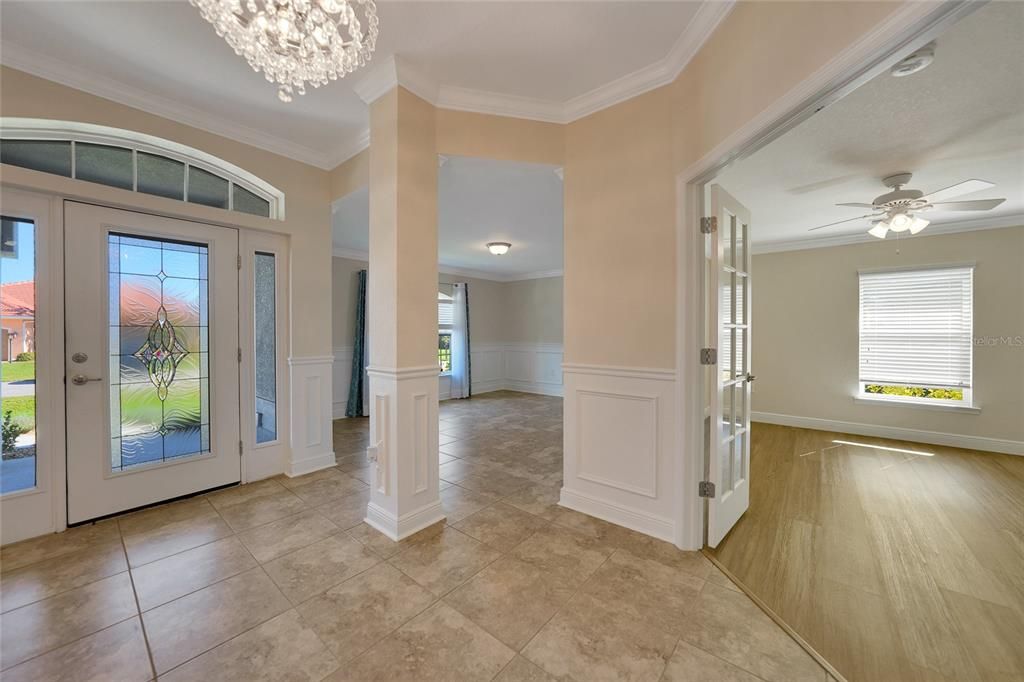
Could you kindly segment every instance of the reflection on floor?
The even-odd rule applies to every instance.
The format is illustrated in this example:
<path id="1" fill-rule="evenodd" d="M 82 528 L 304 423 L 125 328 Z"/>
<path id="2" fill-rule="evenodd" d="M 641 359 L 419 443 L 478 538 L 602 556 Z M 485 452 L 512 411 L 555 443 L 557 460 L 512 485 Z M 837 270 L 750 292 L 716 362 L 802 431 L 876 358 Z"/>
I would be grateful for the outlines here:
<path id="1" fill-rule="evenodd" d="M 292 479 L 279 477 L 3 548 L 0 586 L 3 680 L 91 679 L 127 682 L 160 676 L 161 680 L 601 680 L 826 680 L 825 673 L 699 553 L 688 552 L 556 506 L 561 476 L 561 399 L 502 392 L 441 404 L 443 502 L 448 520 L 397 544 L 362 524 L 368 494 L 367 419 L 340 420 L 334 424 L 339 467 Z"/>
<path id="2" fill-rule="evenodd" d="M 716 558 L 851 681 L 898 680 L 1024 680 L 1024 458 L 762 424 L 753 425 L 750 509 L 716 551 Z M 888 448 L 865 447 L 848 443 L 864 443 Z"/>

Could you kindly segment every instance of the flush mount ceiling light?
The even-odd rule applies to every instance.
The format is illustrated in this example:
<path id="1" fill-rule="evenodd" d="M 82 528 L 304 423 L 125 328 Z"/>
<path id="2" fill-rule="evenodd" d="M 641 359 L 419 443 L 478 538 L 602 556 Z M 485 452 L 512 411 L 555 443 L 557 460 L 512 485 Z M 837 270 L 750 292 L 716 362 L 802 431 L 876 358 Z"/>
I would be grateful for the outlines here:
<path id="1" fill-rule="evenodd" d="M 374 0 L 188 0 L 239 55 L 243 56 L 254 70 L 263 72 L 267 80 L 278 85 L 278 97 L 285 102 L 291 102 L 293 91 L 303 96 L 307 85 L 318 87 L 352 72 L 369 60 L 375 48 L 379 24 Z"/>
<path id="2" fill-rule="evenodd" d="M 511 247 L 511 244 L 506 242 L 491 242 L 486 244 L 487 249 L 489 250 L 491 254 L 500 256 L 508 253 Z"/>

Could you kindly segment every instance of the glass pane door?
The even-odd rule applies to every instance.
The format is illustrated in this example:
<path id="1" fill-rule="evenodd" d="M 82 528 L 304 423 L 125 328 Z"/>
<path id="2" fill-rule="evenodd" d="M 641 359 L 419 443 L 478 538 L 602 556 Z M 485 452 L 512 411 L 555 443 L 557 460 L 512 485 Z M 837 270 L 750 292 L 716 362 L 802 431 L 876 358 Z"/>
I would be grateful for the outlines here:
<path id="1" fill-rule="evenodd" d="M 36 227 L 31 219 L 3 217 L 0 259 L 0 312 L 2 327 L 0 374 L 0 417 L 2 421 L 2 459 L 0 463 L 0 493 L 5 494 L 33 489 L 37 482 L 36 443 L 36 340 L 35 336 L 36 298 Z"/>

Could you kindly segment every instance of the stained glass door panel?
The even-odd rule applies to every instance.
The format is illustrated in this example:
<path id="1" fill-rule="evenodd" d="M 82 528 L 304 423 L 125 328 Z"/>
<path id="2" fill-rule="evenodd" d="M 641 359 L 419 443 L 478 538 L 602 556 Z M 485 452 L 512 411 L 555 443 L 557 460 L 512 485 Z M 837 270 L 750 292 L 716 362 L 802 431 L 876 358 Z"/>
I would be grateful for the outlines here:
<path id="1" fill-rule="evenodd" d="M 73 523 L 236 482 L 240 477 L 239 438 L 238 234 L 236 230 L 69 202 L 65 212 L 66 282 L 68 469 L 68 516 Z"/>
<path id="2" fill-rule="evenodd" d="M 134 466 L 205 453 L 210 451 L 209 376 L 209 310 L 208 247 L 204 245 L 110 233 L 108 237 L 110 354 L 111 471 L 119 471 Z"/>

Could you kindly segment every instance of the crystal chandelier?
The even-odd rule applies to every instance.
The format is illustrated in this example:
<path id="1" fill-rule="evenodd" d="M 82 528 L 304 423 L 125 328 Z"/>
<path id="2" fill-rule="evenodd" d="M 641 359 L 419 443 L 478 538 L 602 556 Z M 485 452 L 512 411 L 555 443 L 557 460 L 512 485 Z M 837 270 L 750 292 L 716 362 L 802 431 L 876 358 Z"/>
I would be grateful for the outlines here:
<path id="1" fill-rule="evenodd" d="M 267 80 L 278 85 L 278 97 L 285 102 L 291 101 L 293 92 L 303 95 L 307 84 L 318 87 L 354 71 L 371 59 L 378 35 L 378 19 L 374 0 L 188 0 L 239 55 L 244 57 L 254 70 L 263 72 Z"/>

